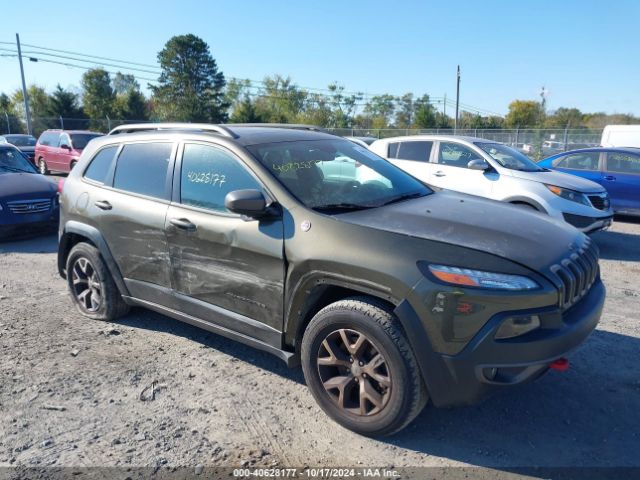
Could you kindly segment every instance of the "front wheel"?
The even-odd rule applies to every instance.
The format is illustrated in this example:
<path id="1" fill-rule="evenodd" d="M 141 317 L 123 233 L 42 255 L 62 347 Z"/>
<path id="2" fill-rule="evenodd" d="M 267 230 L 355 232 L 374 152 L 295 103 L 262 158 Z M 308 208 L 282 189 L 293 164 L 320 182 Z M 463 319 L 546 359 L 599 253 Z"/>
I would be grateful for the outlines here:
<path id="1" fill-rule="evenodd" d="M 389 435 L 401 430 L 417 416 L 424 406 L 428 398 L 415 358 L 397 320 L 388 308 L 366 298 L 357 297 L 336 302 L 322 309 L 311 321 L 304 334 L 301 351 L 304 376 L 313 396 L 323 410 L 338 423 L 358 433 L 370 436 Z"/>
<path id="2" fill-rule="evenodd" d="M 43 175 L 48 175 L 49 173 L 49 171 L 46 163 L 44 159 L 42 158 L 40 158 L 38 162 L 38 168 L 39 172 Z"/>

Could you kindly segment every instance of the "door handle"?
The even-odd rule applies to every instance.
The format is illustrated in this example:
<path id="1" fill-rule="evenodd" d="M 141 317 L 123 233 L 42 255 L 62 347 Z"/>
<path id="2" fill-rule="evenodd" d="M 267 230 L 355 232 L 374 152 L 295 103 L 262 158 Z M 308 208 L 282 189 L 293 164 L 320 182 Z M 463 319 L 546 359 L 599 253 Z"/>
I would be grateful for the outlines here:
<path id="1" fill-rule="evenodd" d="M 183 218 L 174 218 L 170 220 L 171 224 L 178 228 L 189 231 L 195 231 L 198 227 L 187 219 Z"/>
<path id="2" fill-rule="evenodd" d="M 113 208 L 111 204 L 107 201 L 97 201 L 93 204 L 97 207 L 103 210 L 110 210 Z"/>
<path id="3" fill-rule="evenodd" d="M 610 181 L 615 181 L 616 179 L 616 177 L 611 175 L 607 175 L 603 177 L 605 178 L 603 179 Z"/>
<path id="4" fill-rule="evenodd" d="M 446 173 L 445 173 L 441 171 L 438 171 L 434 173 L 434 176 L 441 177 L 446 176 Z"/>

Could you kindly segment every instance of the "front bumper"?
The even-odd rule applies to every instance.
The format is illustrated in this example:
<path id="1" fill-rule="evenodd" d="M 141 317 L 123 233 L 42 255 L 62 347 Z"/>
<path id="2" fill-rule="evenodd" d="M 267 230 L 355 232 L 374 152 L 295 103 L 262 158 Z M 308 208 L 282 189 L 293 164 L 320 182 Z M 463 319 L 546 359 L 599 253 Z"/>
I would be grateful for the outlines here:
<path id="1" fill-rule="evenodd" d="M 592 233 L 610 227 L 613 221 L 613 214 L 603 217 L 594 217 L 579 215 L 568 213 L 563 213 L 563 217 L 565 221 L 585 233 Z"/>
<path id="2" fill-rule="evenodd" d="M 26 235 L 41 231 L 57 231 L 59 220 L 59 207 L 56 207 L 46 212 L 37 214 L 11 215 L 0 216 L 0 238 L 6 238 L 16 236 Z"/>
<path id="3" fill-rule="evenodd" d="M 489 393 L 504 387 L 523 383 L 536 379 L 547 371 L 550 363 L 568 353 L 582 343 L 595 328 L 601 315 L 605 297 L 605 287 L 599 279 L 582 300 L 562 314 L 557 310 L 544 309 L 519 311 L 510 313 L 552 315 L 560 319 L 558 328 L 542 328 L 512 339 L 494 340 L 495 333 L 509 312 L 494 315 L 459 353 L 452 355 L 440 354 L 431 349 L 428 341 L 416 331 L 407 332 L 433 403 L 439 407 L 475 404 Z M 405 324 L 411 314 L 409 304 L 401 304 L 395 312 Z"/>

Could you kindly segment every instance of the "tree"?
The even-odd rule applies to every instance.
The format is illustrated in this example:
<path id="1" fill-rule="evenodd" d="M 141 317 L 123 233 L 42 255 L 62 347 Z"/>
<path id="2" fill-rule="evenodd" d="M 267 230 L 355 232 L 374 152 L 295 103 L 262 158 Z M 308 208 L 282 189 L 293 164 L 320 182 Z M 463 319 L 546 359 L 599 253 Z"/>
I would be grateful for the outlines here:
<path id="1" fill-rule="evenodd" d="M 43 130 L 49 128 L 54 128 L 59 127 L 59 120 L 49 117 L 49 110 L 50 98 L 45 89 L 36 85 L 30 85 L 27 90 L 32 121 L 32 126 L 34 134 L 38 134 Z M 13 94 L 11 98 L 12 109 L 21 118 L 26 119 L 24 104 L 24 98 L 22 90 L 18 89 Z"/>
<path id="2" fill-rule="evenodd" d="M 535 101 L 521 100 L 515 100 L 509 104 L 509 111 L 505 119 L 505 123 L 507 127 L 512 128 L 518 127 L 525 128 L 537 127 L 541 125 L 544 119 L 544 112 L 541 104 Z"/>
<path id="3" fill-rule="evenodd" d="M 284 77 L 280 75 L 275 75 L 272 77 L 267 76 L 263 81 L 263 93 L 256 99 L 256 107 L 258 114 L 268 122 L 279 123 L 294 123 L 298 121 L 300 116 L 304 111 L 305 103 L 308 93 L 294 84 L 290 77 Z"/>
<path id="4" fill-rule="evenodd" d="M 356 107 L 358 101 L 362 100 L 363 95 L 360 93 L 348 95 L 344 93 L 345 87 L 335 82 L 328 86 L 328 90 L 331 92 L 328 102 L 328 106 L 331 113 L 329 121 L 319 125 L 338 128 L 350 128 L 353 124 L 353 117 Z"/>
<path id="5" fill-rule="evenodd" d="M 437 113 L 434 107 L 430 104 L 429 96 L 425 94 L 415 101 L 415 113 L 414 126 L 417 128 L 437 128 L 437 119 L 436 117 Z"/>
<path id="6" fill-rule="evenodd" d="M 92 125 L 102 125 L 102 121 L 105 117 L 113 115 L 114 105 L 116 96 L 111 84 L 110 74 L 105 70 L 101 68 L 96 68 L 88 71 L 83 74 L 81 82 L 83 93 L 83 108 L 85 113 L 93 120 Z"/>
<path id="7" fill-rule="evenodd" d="M 84 117 L 82 110 L 79 105 L 78 95 L 68 90 L 63 89 L 58 83 L 56 88 L 50 97 L 47 109 L 48 116 L 54 117 L 73 118 L 80 118 Z"/>
<path id="8" fill-rule="evenodd" d="M 19 133 L 23 131 L 22 125 L 17 117 L 12 105 L 11 100 L 5 93 L 0 93 L 0 112 L 4 118 L 0 118 L 0 133 Z"/>
<path id="9" fill-rule="evenodd" d="M 113 106 L 113 115 L 119 119 L 132 120 L 148 120 L 148 115 L 147 100 L 140 90 L 140 86 L 133 75 L 124 74 L 117 72 L 114 77 L 112 83 L 113 89 L 115 93 L 115 98 Z"/>
<path id="10" fill-rule="evenodd" d="M 245 95 L 244 99 L 236 105 L 230 118 L 231 122 L 236 123 L 262 123 L 264 120 L 257 111 L 254 103 L 249 95 Z"/>
<path id="11" fill-rule="evenodd" d="M 162 70 L 158 82 L 158 86 L 149 85 L 152 91 L 157 112 L 161 118 L 181 121 L 218 123 L 226 120 L 228 105 L 225 100 L 224 94 L 225 80 L 223 73 L 218 70 L 217 64 L 210 52 L 208 45 L 200 38 L 192 34 L 173 36 L 166 44 L 164 48 L 157 56 Z"/>
<path id="12" fill-rule="evenodd" d="M 397 128 L 411 128 L 413 125 L 415 120 L 414 111 L 415 107 L 414 104 L 414 98 L 413 93 L 407 93 L 397 99 L 397 107 L 395 115 L 395 124 Z"/>
<path id="13" fill-rule="evenodd" d="M 545 127 L 550 128 L 563 128 L 567 127 L 576 128 L 584 127 L 582 112 L 576 108 L 568 108 L 562 107 L 557 109 L 554 113 L 546 118 L 545 123 Z"/>
<path id="14" fill-rule="evenodd" d="M 365 105 L 364 112 L 371 120 L 371 128 L 386 128 L 390 126 L 392 122 L 392 118 L 395 110 L 395 97 L 389 94 L 384 94 L 371 97 L 369 102 Z"/>

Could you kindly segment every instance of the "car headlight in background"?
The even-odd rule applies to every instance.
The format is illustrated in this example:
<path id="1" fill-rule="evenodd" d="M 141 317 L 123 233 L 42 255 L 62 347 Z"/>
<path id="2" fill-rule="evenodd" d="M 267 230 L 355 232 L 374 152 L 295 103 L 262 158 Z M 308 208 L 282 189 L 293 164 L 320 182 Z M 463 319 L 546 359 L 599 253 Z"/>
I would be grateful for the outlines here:
<path id="1" fill-rule="evenodd" d="M 591 206 L 586 196 L 580 192 L 575 191 L 552 185 L 545 184 L 548 190 L 549 190 L 556 195 L 567 200 L 582 204 L 587 206 Z"/>
<path id="2" fill-rule="evenodd" d="M 476 287 L 481 288 L 499 290 L 530 290 L 539 288 L 539 285 L 533 280 L 525 276 L 497 273 L 447 266 L 433 264 L 428 266 L 430 271 L 438 280 L 452 285 Z"/>

